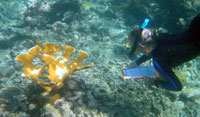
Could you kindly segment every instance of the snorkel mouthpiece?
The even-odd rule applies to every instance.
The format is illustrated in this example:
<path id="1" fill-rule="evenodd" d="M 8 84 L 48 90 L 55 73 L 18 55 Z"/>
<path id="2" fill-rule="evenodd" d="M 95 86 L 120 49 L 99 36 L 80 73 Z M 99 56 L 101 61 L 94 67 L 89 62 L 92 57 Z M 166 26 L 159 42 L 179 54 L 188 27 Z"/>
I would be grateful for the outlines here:
<path id="1" fill-rule="evenodd" d="M 129 53 L 129 55 L 130 57 L 134 55 L 134 53 L 136 50 L 138 43 L 140 39 L 141 34 L 144 28 L 146 28 L 147 24 L 148 26 L 149 20 L 150 19 L 146 18 L 141 26 L 136 39 L 133 45 L 132 49 Z"/>

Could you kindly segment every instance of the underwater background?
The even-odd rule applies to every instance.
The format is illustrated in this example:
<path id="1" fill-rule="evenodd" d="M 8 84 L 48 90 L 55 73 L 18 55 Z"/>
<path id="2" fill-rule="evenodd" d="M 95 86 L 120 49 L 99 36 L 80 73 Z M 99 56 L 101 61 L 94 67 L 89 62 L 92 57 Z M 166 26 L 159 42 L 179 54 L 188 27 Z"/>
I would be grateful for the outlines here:
<path id="1" fill-rule="evenodd" d="M 127 35 L 135 25 L 141 25 L 145 18 L 150 18 L 150 22 L 148 28 L 158 29 L 163 32 L 176 33 L 186 30 L 191 21 L 200 11 L 200 0 L 107 0 L 1 0 L 0 3 L 0 93 L 0 116 L 5 117 L 25 117 L 29 116 L 56 117 L 196 117 L 200 116 L 200 74 L 198 70 L 200 70 L 199 57 L 182 65 L 175 69 L 177 73 L 181 73 L 184 87 L 182 91 L 174 92 L 146 85 L 142 79 L 137 79 L 123 80 L 121 68 L 126 65 L 140 55 L 137 55 L 132 58 L 128 58 L 128 52 L 125 46 L 125 39 Z M 23 70 L 23 65 L 16 61 L 16 56 L 23 53 L 27 53 L 29 49 L 37 45 L 41 45 L 48 42 L 54 43 L 58 45 L 67 45 L 71 46 L 77 50 L 84 50 L 89 56 L 83 61 L 83 65 L 93 62 L 94 66 L 87 69 L 74 72 L 63 81 L 64 86 L 58 91 L 60 98 L 53 104 L 44 104 L 40 103 L 40 95 L 45 90 L 28 78 L 22 76 Z M 34 65 L 39 66 L 41 64 L 36 58 Z M 72 58 L 78 56 L 76 51 Z M 151 61 L 144 64 L 151 65 Z"/>

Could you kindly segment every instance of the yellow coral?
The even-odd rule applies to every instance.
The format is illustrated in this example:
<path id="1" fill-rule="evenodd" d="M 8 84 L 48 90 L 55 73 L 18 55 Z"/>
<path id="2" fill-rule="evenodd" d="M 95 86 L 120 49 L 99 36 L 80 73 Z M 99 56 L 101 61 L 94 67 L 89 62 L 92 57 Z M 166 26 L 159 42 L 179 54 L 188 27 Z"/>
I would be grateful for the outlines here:
<path id="1" fill-rule="evenodd" d="M 46 90 L 41 95 L 47 99 L 47 103 L 53 104 L 55 100 L 59 99 L 60 96 L 57 92 L 57 90 L 64 86 L 63 81 L 63 80 L 73 73 L 75 70 L 79 70 L 93 66 L 93 63 L 91 63 L 86 66 L 82 66 L 82 61 L 88 56 L 86 52 L 79 50 L 79 54 L 77 59 L 72 60 L 71 63 L 68 63 L 70 59 L 70 57 L 75 51 L 75 49 L 70 46 L 68 46 L 62 45 L 62 57 L 60 57 L 60 53 L 59 46 L 53 43 L 45 43 L 44 45 L 43 43 L 44 49 L 41 47 L 37 45 L 30 49 L 29 50 L 30 53 L 24 53 L 17 56 L 16 60 L 24 65 L 23 70 L 24 71 L 22 75 L 25 77 L 27 77 L 38 84 L 43 88 Z M 45 62 L 45 65 L 37 67 L 35 67 L 32 63 L 34 57 L 38 57 L 40 60 Z M 46 67 L 47 69 L 48 74 L 46 77 L 49 81 L 49 82 L 39 79 L 40 74 L 45 70 Z"/>

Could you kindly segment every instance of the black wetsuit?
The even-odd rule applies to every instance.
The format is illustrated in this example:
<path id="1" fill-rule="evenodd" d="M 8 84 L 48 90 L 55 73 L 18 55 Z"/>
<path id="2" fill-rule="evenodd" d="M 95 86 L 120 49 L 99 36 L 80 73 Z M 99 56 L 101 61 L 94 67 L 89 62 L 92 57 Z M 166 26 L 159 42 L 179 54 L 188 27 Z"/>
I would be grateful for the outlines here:
<path id="1" fill-rule="evenodd" d="M 145 61 L 151 58 L 153 58 L 153 62 L 154 66 L 165 78 L 167 82 L 166 82 L 159 80 L 155 80 L 155 85 L 169 90 L 178 91 L 182 89 L 182 85 L 181 83 L 171 68 L 175 67 L 196 57 L 200 54 L 200 15 L 199 13 L 192 21 L 188 29 L 184 33 L 176 34 L 159 34 L 159 36 L 155 38 L 156 44 L 155 48 L 151 51 L 150 55 L 148 56 L 143 55 L 143 56 L 136 60 L 137 64 L 140 64 Z"/>

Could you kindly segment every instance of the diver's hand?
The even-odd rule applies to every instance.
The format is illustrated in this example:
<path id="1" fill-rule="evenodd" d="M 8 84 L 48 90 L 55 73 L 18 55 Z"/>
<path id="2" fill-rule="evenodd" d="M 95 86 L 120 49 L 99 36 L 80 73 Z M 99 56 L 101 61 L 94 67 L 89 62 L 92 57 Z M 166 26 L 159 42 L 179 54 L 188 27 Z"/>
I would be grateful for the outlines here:
<path id="1" fill-rule="evenodd" d="M 130 69 L 133 68 L 138 67 L 138 64 L 134 61 L 132 62 L 125 67 L 126 69 Z"/>

